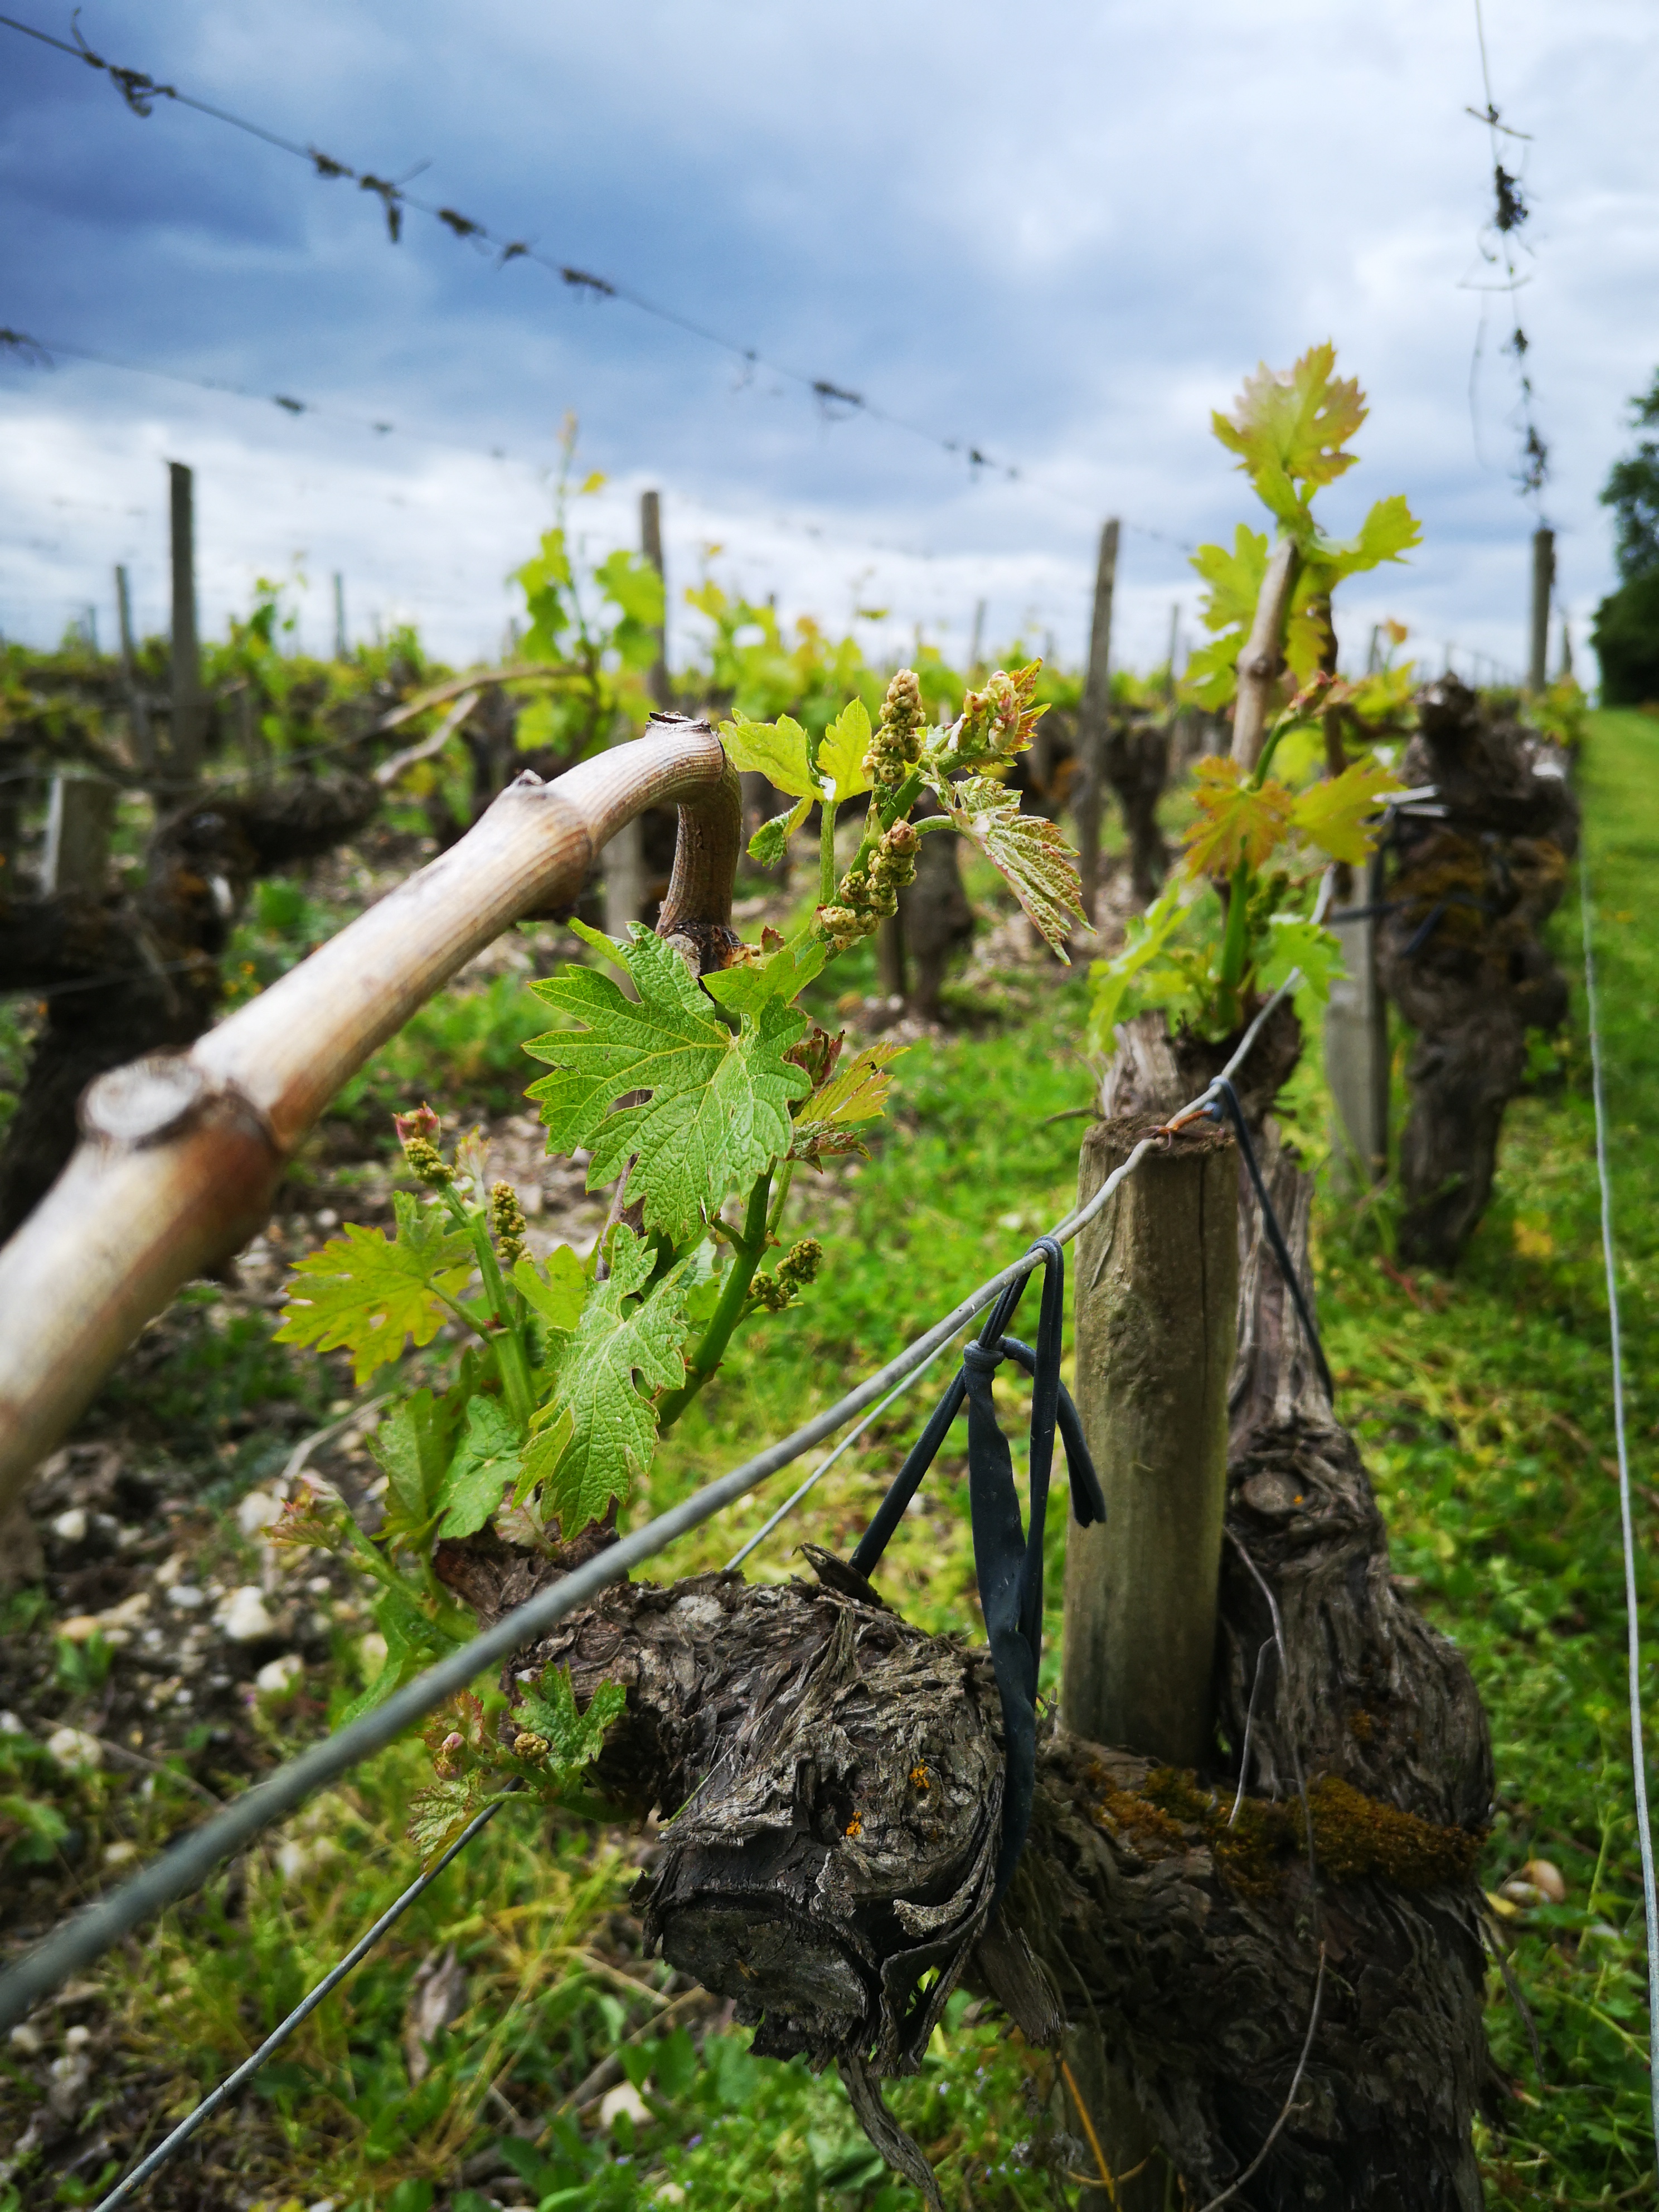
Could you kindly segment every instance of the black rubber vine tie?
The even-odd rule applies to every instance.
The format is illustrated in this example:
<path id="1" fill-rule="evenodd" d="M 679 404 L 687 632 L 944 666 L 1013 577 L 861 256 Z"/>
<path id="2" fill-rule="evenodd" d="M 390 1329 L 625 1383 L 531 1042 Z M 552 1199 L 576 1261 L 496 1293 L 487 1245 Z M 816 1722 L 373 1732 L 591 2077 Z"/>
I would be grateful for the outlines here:
<path id="1" fill-rule="evenodd" d="M 1044 1237 L 1030 1249 L 1041 1255 L 1045 1277 L 1036 1348 L 1006 1334 L 1029 1275 L 1009 1285 L 994 1303 L 978 1338 L 965 1347 L 963 1362 L 851 1558 L 854 1570 L 868 1578 L 933 1462 L 965 1399 L 968 1404 L 969 1503 L 976 1579 L 1003 1717 L 1006 1777 L 994 1895 L 1000 1899 L 1012 1877 L 1029 1829 L 1035 1784 L 1036 1694 L 1042 1644 L 1044 1523 L 1056 1431 L 1065 1446 L 1073 1516 L 1081 1526 L 1104 1522 L 1107 1510 L 1076 1408 L 1060 1374 L 1064 1307 L 1064 1255 L 1056 1239 Z M 1030 1506 L 1024 1527 L 1008 1443 L 997 1420 L 993 1390 L 994 1373 L 1004 1358 L 1012 1358 L 1034 1378 L 1029 1453 Z"/>
<path id="2" fill-rule="evenodd" d="M 1277 1264 L 1292 1300 L 1327 1398 L 1334 1405 L 1334 1388 L 1314 1319 L 1264 1182 L 1247 1123 L 1231 1080 L 1223 1076 L 1211 1086 L 1215 1098 L 1204 1109 L 1209 1116 L 1219 1120 L 1222 1105 L 1231 1119 L 1261 1213 L 1265 1230 Z"/>

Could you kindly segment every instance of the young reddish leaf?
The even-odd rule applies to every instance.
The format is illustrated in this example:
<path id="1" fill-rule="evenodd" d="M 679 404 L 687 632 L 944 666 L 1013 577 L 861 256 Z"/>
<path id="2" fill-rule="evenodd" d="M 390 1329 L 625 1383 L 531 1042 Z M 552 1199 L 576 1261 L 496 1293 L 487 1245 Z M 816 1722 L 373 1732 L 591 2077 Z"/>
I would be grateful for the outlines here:
<path id="1" fill-rule="evenodd" d="M 1239 765 L 1225 756 L 1203 757 L 1196 766 L 1194 800 L 1198 816 L 1186 835 L 1186 867 L 1192 876 L 1231 876 L 1242 860 L 1259 869 L 1281 839 L 1291 817 L 1294 794 L 1270 776 L 1259 789 L 1248 783 Z"/>
<path id="2" fill-rule="evenodd" d="M 805 1103 L 796 1122 L 790 1158 L 810 1162 L 827 1154 L 866 1150 L 854 1133 L 857 1125 L 878 1118 L 884 1109 L 890 1083 L 888 1067 L 906 1048 L 878 1042 L 866 1048 L 835 1073 Z"/>
<path id="3" fill-rule="evenodd" d="M 1023 908 L 1060 960 L 1068 961 L 1066 943 L 1069 917 L 1083 915 L 1075 859 L 1056 825 L 1042 816 L 1022 813 L 1018 793 L 991 777 L 974 776 L 957 784 L 942 780 L 934 787 L 959 831 L 977 846 L 1012 887 Z"/>
<path id="4" fill-rule="evenodd" d="M 1358 381 L 1334 377 L 1335 347 L 1328 342 L 1311 349 L 1287 372 L 1273 372 L 1263 364 L 1246 380 L 1230 415 L 1213 414 L 1212 425 L 1218 440 L 1237 456 L 1264 501 L 1279 513 L 1290 484 L 1301 483 L 1311 490 L 1332 481 L 1354 465 L 1358 457 L 1343 450 L 1368 413 Z M 1306 495 L 1295 503 L 1305 509 Z"/>

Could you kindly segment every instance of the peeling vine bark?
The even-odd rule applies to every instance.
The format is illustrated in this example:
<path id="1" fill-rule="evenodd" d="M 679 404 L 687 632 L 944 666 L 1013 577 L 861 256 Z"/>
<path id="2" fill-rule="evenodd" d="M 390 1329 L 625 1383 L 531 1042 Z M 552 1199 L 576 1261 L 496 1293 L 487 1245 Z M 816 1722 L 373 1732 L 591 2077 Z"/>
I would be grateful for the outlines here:
<path id="1" fill-rule="evenodd" d="M 514 1661 L 510 1675 L 568 1664 L 580 1698 L 612 1680 L 629 1692 L 597 1770 L 600 1786 L 638 1811 L 675 1815 L 635 1905 L 665 1957 L 738 2006 L 761 2051 L 840 2064 L 871 2139 L 927 2193 L 926 2152 L 902 2135 L 879 2100 L 878 2079 L 914 2070 L 948 1994 L 961 1983 L 994 1997 L 1033 2044 L 1056 2044 L 1066 2019 L 1097 2019 L 1194 2205 L 1228 2187 L 1248 2168 L 1279 2117 L 1307 2029 L 1322 1942 L 1328 1962 L 1319 2027 L 1297 2107 L 1237 2203 L 1474 2210 L 1481 2201 L 1469 2124 L 1486 2084 L 1480 1897 L 1471 1874 L 1492 1785 L 1483 1717 L 1462 1660 L 1394 1590 L 1382 1525 L 1356 1449 L 1309 1390 L 1258 1270 L 1260 1322 L 1234 1376 L 1235 1431 L 1217 1668 L 1219 1738 L 1208 1776 L 1182 1776 L 1050 1726 L 1040 1747 L 1032 1830 L 1014 1885 L 994 1920 L 988 1911 L 1001 1791 L 1000 1712 L 987 1653 L 912 1628 L 822 1554 L 820 1585 L 749 1586 L 732 1573 L 618 1588 Z M 441 1549 L 439 1571 L 489 1620 L 606 1539 L 592 1531 L 568 1552 L 532 1560 L 492 1540 Z M 1229 1826 L 1256 1667 L 1265 1668 L 1249 1736 L 1249 1794 Z M 1275 1591 L 1290 1663 L 1277 1667 L 1267 1601 L 1249 1560 Z M 1310 1871 L 1297 1771 L 1306 1778 L 1316 1879 Z M 1273 1167 L 1284 1198 L 1295 1170 L 1280 1155 Z M 1305 1250 L 1306 1206 L 1285 1206 Z"/>
<path id="2" fill-rule="evenodd" d="M 1449 676 L 1419 695 L 1419 726 L 1401 769 L 1409 786 L 1433 783 L 1448 811 L 1444 820 L 1402 818 L 1395 831 L 1387 885 L 1393 908 L 1380 921 L 1376 951 L 1382 986 L 1417 1034 L 1407 1074 L 1413 1102 L 1400 1146 L 1400 1172 L 1407 1204 L 1400 1234 L 1402 1257 L 1442 1267 L 1455 1264 L 1490 1200 L 1504 1111 L 1525 1079 L 1528 1030 L 1554 1030 L 1566 1015 L 1567 986 L 1541 940 L 1542 927 L 1563 895 L 1566 862 L 1577 847 L 1578 811 L 1559 750 L 1516 721 L 1488 718 L 1475 694 Z"/>
<path id="3" fill-rule="evenodd" d="M 1096 2021 L 1192 2207 L 1235 2186 L 1242 2208 L 1475 2212 L 1482 2200 L 1470 2125 L 1492 2082 L 1482 2026 L 1485 1955 L 1475 1863 L 1493 1790 L 1486 1723 L 1464 1661 L 1395 1588 L 1383 1526 L 1357 1447 L 1333 1415 L 1243 1185 L 1241 1189 L 1241 1336 L 1230 1386 L 1229 1495 L 1215 1673 L 1216 1738 L 1204 1771 L 1184 1774 L 1070 1735 L 1048 1714 L 1029 1842 L 1007 1898 L 991 1910 L 1002 1784 L 1000 1705 L 987 1652 L 908 1625 L 842 1563 L 809 1548 L 819 1583 L 751 1587 L 731 1572 L 617 1589 L 514 1660 L 505 1681 L 566 1664 L 580 1698 L 609 1680 L 629 1692 L 597 1768 L 599 1786 L 638 1813 L 673 1816 L 634 1900 L 652 1943 L 754 2025 L 757 2051 L 839 2065 L 871 2140 L 935 2203 L 926 2150 L 902 2133 L 880 2100 L 879 2080 L 915 2071 L 950 1991 L 964 1984 L 994 1997 L 1032 2044 L 1057 2046 L 1068 2021 Z M 611 1539 L 598 1528 L 538 1559 L 487 1538 L 440 1547 L 439 1573 L 489 1621 Z M 1264 1122 L 1301 1040 L 1289 1008 L 1269 1026 L 1241 1089 L 1281 1223 L 1305 1277 L 1310 1185 Z M 1108 1111 L 1166 1114 L 1201 1089 L 1225 1054 L 1134 1024 L 1107 1086 Z M 1285 2110 L 1319 1986 L 1320 2010 L 1298 2094 Z"/>

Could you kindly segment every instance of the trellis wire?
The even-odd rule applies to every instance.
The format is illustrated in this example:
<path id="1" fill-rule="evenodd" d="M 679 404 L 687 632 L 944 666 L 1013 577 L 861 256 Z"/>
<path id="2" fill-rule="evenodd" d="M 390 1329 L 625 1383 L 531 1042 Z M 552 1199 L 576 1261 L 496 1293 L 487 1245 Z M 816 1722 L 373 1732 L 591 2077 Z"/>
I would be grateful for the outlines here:
<path id="1" fill-rule="evenodd" d="M 94 2208 L 94 2212 L 112 2212 L 174 2154 L 211 2115 L 248 2081 L 361 1961 L 385 1934 L 500 1809 L 505 1797 L 495 1800 L 479 1813 L 430 1869 L 421 1875 L 246 2061 L 228 2076 Z"/>
<path id="2" fill-rule="evenodd" d="M 800 1503 L 836 1462 L 894 1401 L 913 1384 L 945 1347 L 942 1343 L 858 1423 L 798 1488 L 727 1562 L 726 1571 L 734 1571 Z"/>
<path id="3" fill-rule="evenodd" d="M 319 1788 L 392 1741 L 408 1724 L 628 1572 L 719 1511 L 869 1406 L 872 1420 L 1002 1291 L 1040 1263 L 1041 1251 L 1027 1251 L 854 1391 L 786 1438 L 578 1568 L 398 1692 L 385 1705 L 325 1739 L 248 1792 L 116 1892 L 84 1911 L 0 1978 L 0 2029 L 17 2023 L 40 1998 L 157 1911 L 201 1885 L 217 1863 Z M 252 2053 L 94 2209 L 112 2212 L 262 2066 L 498 1810 L 499 1802 L 486 1808 Z M 1050 1232 L 1056 1243 L 1070 1242 L 1091 1221 L 1158 1142 L 1144 1137 L 1091 1199 Z M 1217 1083 L 1230 1081 L 1241 1067 L 1273 1011 L 1303 979 L 1297 969 L 1274 992 L 1252 1022 Z M 760 1534 L 775 1526 L 835 1458 L 833 1453 Z M 1329 901 L 1328 873 L 1315 909 L 1317 919 Z M 1190 1119 L 1202 1109 L 1201 1098 L 1170 1121 Z M 842 1442 L 849 1446 L 867 1420 Z"/>
<path id="4" fill-rule="evenodd" d="M 1580 904 L 1588 1027 L 1590 1048 L 1602 1248 L 1609 1311 L 1610 1354 L 1626 1612 L 1628 1687 L 1634 1791 L 1645 1917 L 1650 2027 L 1650 2093 L 1659 2155 L 1659 1910 L 1646 1778 L 1641 1689 L 1641 1655 L 1631 1483 L 1625 1407 L 1621 1333 L 1607 1143 L 1605 1088 L 1599 1025 L 1599 1006 L 1593 937 L 1593 909 L 1587 850 L 1580 844 Z"/>

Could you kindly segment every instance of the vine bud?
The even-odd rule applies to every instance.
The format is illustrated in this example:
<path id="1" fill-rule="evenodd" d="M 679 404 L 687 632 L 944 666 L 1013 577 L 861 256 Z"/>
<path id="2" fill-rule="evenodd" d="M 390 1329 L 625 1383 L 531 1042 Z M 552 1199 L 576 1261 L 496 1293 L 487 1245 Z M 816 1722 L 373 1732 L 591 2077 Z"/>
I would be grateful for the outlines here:
<path id="1" fill-rule="evenodd" d="M 422 1182 L 433 1188 L 445 1188 L 453 1181 L 453 1170 L 444 1162 L 434 1141 L 441 1126 L 439 1118 L 428 1105 L 423 1104 L 410 1114 L 393 1115 L 394 1122 L 409 1167 Z"/>
<path id="2" fill-rule="evenodd" d="M 545 1758 L 550 1747 L 549 1739 L 538 1734 L 524 1730 L 514 1736 L 512 1747 L 514 1756 L 527 1759 Z"/>
<path id="3" fill-rule="evenodd" d="M 451 1780 L 457 1778 L 462 1771 L 463 1762 L 459 1756 L 465 1749 L 465 1737 L 458 1732 L 452 1731 L 437 1747 L 434 1753 L 434 1768 L 440 1779 Z"/>
<path id="4" fill-rule="evenodd" d="M 527 1251 L 526 1219 L 517 1194 L 510 1183 L 500 1180 L 491 1186 L 489 1195 L 489 1223 L 504 1262 L 509 1268 L 526 1256 Z"/>
<path id="5" fill-rule="evenodd" d="M 778 1268 L 779 1279 L 804 1288 L 815 1280 L 821 1268 L 823 1255 L 822 1244 L 817 1238 L 808 1237 L 798 1241 L 790 1249 Z"/>

